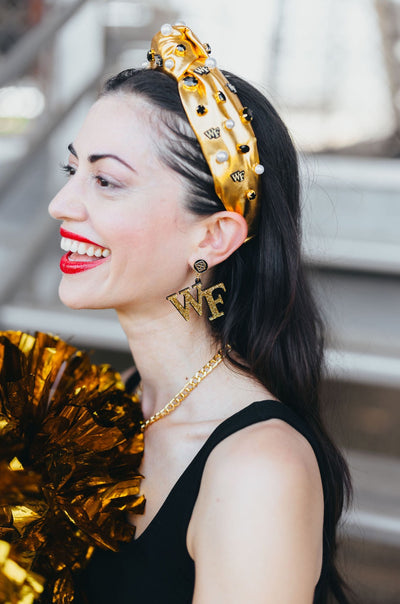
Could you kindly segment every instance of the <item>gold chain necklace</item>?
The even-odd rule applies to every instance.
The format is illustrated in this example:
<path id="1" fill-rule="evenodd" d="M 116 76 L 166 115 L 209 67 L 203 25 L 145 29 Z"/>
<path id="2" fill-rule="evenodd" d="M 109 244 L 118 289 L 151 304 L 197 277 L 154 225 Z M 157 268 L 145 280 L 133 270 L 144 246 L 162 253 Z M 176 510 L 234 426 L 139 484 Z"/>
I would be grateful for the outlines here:
<path id="1" fill-rule="evenodd" d="M 173 412 L 182 402 L 199 384 L 207 376 L 219 365 L 231 348 L 228 344 L 224 349 L 219 350 L 203 367 L 190 378 L 183 387 L 161 410 L 157 412 L 145 421 L 141 422 L 141 431 L 143 431 L 152 424 Z"/>

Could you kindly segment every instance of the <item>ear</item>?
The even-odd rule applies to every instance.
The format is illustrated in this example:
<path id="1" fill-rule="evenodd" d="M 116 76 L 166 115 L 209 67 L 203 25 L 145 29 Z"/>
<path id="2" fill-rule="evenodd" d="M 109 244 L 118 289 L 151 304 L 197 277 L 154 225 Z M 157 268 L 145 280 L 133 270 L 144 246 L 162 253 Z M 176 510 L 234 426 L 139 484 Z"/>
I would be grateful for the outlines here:
<path id="1" fill-rule="evenodd" d="M 221 211 L 206 217 L 201 223 L 201 228 L 199 232 L 199 238 L 193 256 L 189 261 L 192 267 L 196 260 L 202 258 L 206 260 L 210 267 L 214 266 L 222 262 L 232 254 L 245 241 L 248 231 L 246 220 L 242 215 L 232 211 Z"/>

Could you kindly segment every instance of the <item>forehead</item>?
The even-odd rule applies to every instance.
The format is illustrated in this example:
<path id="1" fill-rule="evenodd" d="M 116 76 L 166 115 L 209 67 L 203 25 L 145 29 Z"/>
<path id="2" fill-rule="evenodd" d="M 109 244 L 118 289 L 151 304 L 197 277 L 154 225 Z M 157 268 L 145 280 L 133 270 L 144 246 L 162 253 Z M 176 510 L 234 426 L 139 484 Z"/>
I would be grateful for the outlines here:
<path id="1" fill-rule="evenodd" d="M 79 153 L 80 148 L 83 152 L 96 153 L 108 152 L 106 153 L 155 152 L 151 139 L 151 130 L 149 124 L 149 107 L 135 95 L 116 95 L 111 94 L 100 98 L 91 108 L 74 142 L 75 147 Z"/>

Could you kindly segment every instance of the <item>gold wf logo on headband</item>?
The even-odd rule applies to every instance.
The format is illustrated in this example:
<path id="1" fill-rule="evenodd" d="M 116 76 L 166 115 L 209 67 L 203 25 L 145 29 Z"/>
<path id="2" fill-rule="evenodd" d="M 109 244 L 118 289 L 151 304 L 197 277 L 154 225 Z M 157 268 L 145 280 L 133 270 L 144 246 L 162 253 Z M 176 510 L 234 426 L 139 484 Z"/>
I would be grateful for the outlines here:
<path id="1" fill-rule="evenodd" d="M 236 89 L 216 66 L 216 60 L 209 56 L 211 50 L 207 44 L 202 44 L 189 28 L 183 25 L 173 25 L 165 24 L 152 40 L 152 47 L 147 56 L 151 68 L 161 70 L 177 80 L 181 100 L 190 124 L 196 135 L 213 177 L 215 189 L 226 210 L 237 212 L 245 217 L 248 227 L 248 237 L 255 234 L 258 209 L 259 178 L 265 168 L 260 164 L 256 139 L 251 125 L 252 113 L 250 109 L 243 106 L 238 98 Z"/>
<path id="2" fill-rule="evenodd" d="M 211 128 L 210 128 L 204 132 L 205 136 L 207 136 L 208 139 L 215 139 L 220 137 L 221 135 L 221 131 L 219 127 L 213 127 Z"/>

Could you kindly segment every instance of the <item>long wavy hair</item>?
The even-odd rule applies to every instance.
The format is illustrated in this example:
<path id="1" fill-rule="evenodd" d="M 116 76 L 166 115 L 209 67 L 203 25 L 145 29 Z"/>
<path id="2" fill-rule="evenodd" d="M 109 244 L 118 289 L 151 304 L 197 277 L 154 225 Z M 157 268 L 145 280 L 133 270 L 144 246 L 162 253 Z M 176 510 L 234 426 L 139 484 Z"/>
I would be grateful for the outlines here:
<path id="1" fill-rule="evenodd" d="M 241 78 L 224 71 L 229 81 L 235 86 L 242 104 L 251 108 L 254 115 L 252 124 L 257 140 L 260 162 L 266 168 L 261 180 L 259 221 L 257 235 L 241 246 L 225 261 L 213 268 L 213 278 L 226 284 L 227 295 L 224 306 L 224 316 L 208 323 L 216 340 L 221 345 L 230 344 L 243 360 L 243 366 L 233 359 L 229 360 L 259 380 L 273 395 L 290 406 L 313 427 L 328 469 L 324 480 L 326 484 L 323 555 L 323 569 L 315 594 L 314 603 L 325 604 L 332 596 L 340 604 L 349 604 L 345 585 L 336 567 L 335 559 L 337 546 L 336 529 L 345 502 L 352 492 L 347 464 L 327 433 L 321 419 L 319 392 L 323 354 L 323 326 L 308 284 L 301 260 L 300 188 L 297 155 L 287 129 L 275 110 L 263 94 Z M 215 192 L 213 179 L 196 137 L 188 122 L 175 81 L 165 73 L 144 69 L 128 69 L 106 81 L 102 94 L 135 94 L 148 105 L 152 132 L 162 161 L 182 176 L 187 187 L 187 208 L 195 214 L 206 215 L 225 209 Z"/>

